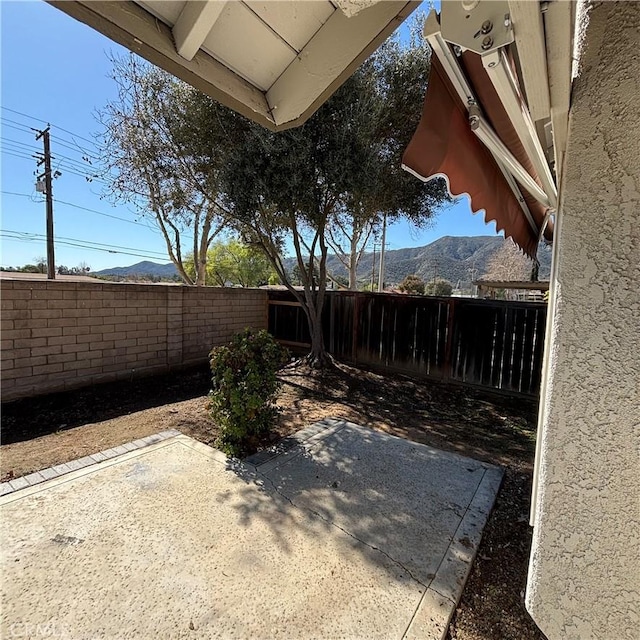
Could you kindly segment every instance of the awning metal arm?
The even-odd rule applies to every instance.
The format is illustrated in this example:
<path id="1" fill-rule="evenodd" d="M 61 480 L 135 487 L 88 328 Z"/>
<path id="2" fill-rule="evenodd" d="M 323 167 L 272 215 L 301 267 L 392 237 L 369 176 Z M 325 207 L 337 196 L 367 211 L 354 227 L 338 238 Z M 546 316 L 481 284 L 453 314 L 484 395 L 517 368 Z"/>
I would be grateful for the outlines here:
<path id="1" fill-rule="evenodd" d="M 553 208 L 549 198 L 545 192 L 517 160 L 496 134 L 484 118 L 478 106 L 471 106 L 469 109 L 469 122 L 472 130 L 483 143 L 493 154 L 498 156 L 518 182 L 534 197 L 542 204 L 546 207 Z"/>
<path id="2" fill-rule="evenodd" d="M 488 74 L 514 128 L 536 170 L 552 208 L 557 208 L 557 189 L 534 125 L 503 49 L 499 49 L 486 54 L 482 56 L 483 65 Z"/>

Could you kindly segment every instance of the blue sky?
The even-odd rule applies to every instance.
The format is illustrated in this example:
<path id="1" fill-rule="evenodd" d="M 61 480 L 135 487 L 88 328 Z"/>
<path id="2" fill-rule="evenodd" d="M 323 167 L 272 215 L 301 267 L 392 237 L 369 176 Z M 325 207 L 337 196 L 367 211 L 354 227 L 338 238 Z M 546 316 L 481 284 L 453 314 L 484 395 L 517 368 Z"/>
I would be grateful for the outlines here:
<path id="1" fill-rule="evenodd" d="M 46 254 L 44 239 L 39 239 L 45 232 L 45 205 L 34 189 L 36 162 L 31 155 L 42 148 L 31 129 L 51 125 L 53 165 L 63 173 L 53 185 L 56 247 L 56 263 L 72 267 L 83 261 L 95 269 L 126 265 L 146 259 L 161 263 L 168 261 L 163 239 L 155 228 L 126 206 L 114 207 L 100 195 L 103 184 L 87 181 L 83 174 L 91 173 L 91 166 L 83 159 L 96 151 L 91 142 L 99 127 L 94 117 L 95 111 L 115 96 L 114 84 L 108 77 L 110 66 L 107 54 L 125 52 L 118 45 L 42 1 L 6 2 L 0 2 L 1 36 L 1 230 L 21 233 L 20 240 L 2 236 L 0 264 L 18 266 Z M 472 215 L 465 197 L 441 212 L 430 229 L 417 232 L 402 222 L 390 228 L 387 237 L 389 248 L 420 246 L 446 235 L 490 235 L 495 233 L 495 224 L 485 225 L 482 214 Z M 104 251 L 80 246 L 88 242 Z"/>

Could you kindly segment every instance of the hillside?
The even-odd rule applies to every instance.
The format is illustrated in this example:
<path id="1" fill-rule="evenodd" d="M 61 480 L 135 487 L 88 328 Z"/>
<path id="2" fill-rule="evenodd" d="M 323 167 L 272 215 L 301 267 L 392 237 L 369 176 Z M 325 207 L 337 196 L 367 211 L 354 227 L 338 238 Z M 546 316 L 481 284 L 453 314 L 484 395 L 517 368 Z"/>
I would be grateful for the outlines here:
<path id="1" fill-rule="evenodd" d="M 458 237 L 446 236 L 426 246 L 391 250 L 386 252 L 386 272 L 385 281 L 389 284 L 397 284 L 410 274 L 416 274 L 427 281 L 436 277 L 449 280 L 455 287 L 459 280 L 461 289 L 469 288 L 472 279 L 481 277 L 486 272 L 490 258 L 504 243 L 503 237 L 496 236 Z M 145 261 L 127 267 L 117 267 L 96 272 L 97 276 L 113 276 L 126 278 L 137 277 L 173 279 L 178 275 L 173 263 L 161 264 Z M 370 282 L 372 269 L 373 253 L 363 254 L 358 271 L 358 279 L 363 282 Z M 548 279 L 550 271 L 551 252 L 549 248 L 541 247 L 538 257 L 541 264 L 539 276 L 542 280 Z M 346 276 L 347 272 L 336 256 L 331 255 L 328 260 L 328 270 L 336 276 Z M 290 258 L 285 261 L 286 267 L 291 271 L 296 261 Z M 376 280 L 380 255 L 376 253 Z"/>
<path id="2" fill-rule="evenodd" d="M 161 278 L 172 279 L 177 276 L 177 271 L 173 263 L 160 264 L 149 261 L 143 261 L 133 265 L 122 267 L 114 267 L 95 272 L 94 275 L 103 276 L 111 276 L 128 277 L 133 276 L 155 278 Z"/>
<path id="3" fill-rule="evenodd" d="M 389 284 L 397 284 L 410 274 L 416 274 L 426 281 L 436 277 L 448 280 L 455 286 L 460 280 L 460 287 L 465 289 L 470 287 L 472 279 L 477 279 L 487 272 L 489 260 L 504 243 L 504 238 L 497 236 L 455 237 L 445 236 L 426 246 L 393 250 L 387 251 L 385 261 L 385 281 Z M 372 270 L 373 254 L 368 253 L 362 256 L 358 271 L 358 280 L 364 282 L 370 282 Z M 550 274 L 551 250 L 547 247 L 541 247 L 538 257 L 541 264 L 539 274 L 541 280 L 548 279 Z M 328 267 L 332 274 L 346 277 L 347 272 L 335 255 L 328 258 Z M 380 256 L 376 253 L 376 281 Z"/>

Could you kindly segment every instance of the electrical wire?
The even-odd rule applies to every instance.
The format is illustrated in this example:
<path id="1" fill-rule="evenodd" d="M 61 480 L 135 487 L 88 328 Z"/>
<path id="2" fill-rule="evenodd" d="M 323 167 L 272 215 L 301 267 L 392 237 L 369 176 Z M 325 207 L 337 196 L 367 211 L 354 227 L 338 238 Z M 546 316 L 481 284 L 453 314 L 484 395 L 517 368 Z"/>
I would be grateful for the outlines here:
<path id="1" fill-rule="evenodd" d="M 113 254 L 124 255 L 148 259 L 159 259 L 156 257 L 138 253 L 121 251 L 102 249 L 83 246 L 65 242 L 56 242 L 56 245 L 61 245 L 76 248 L 82 248 L 89 251 L 96 251 Z M 46 244 L 46 240 L 30 239 L 22 239 L 10 237 L 4 237 L 0 232 L 0 237 L 3 237 L 5 242 L 31 243 L 36 242 Z"/>
<path id="2" fill-rule="evenodd" d="M 19 153 L 15 153 L 10 150 L 3 150 L 2 153 L 8 155 L 13 156 L 17 158 L 29 160 L 32 162 L 37 159 L 35 156 L 30 156 L 23 154 Z"/>
<path id="3" fill-rule="evenodd" d="M 31 120 L 35 120 L 44 123 L 49 124 L 57 129 L 66 133 L 71 136 L 85 141 L 95 146 L 97 146 L 94 141 L 80 135 L 72 132 L 59 126 L 42 119 L 24 113 L 14 109 L 9 108 L 3 105 L 0 107 L 4 110 L 15 114 Z M 10 120 L 9 120 L 11 122 L 15 122 Z"/>
<path id="4" fill-rule="evenodd" d="M 72 164 L 77 168 L 83 170 L 93 166 L 90 160 L 86 158 L 79 160 L 70 156 L 59 153 L 55 149 L 52 155 L 52 160 L 63 160 Z M 37 146 L 4 137 L 0 137 L 0 141 L 2 141 L 2 147 L 9 145 L 9 149 L 15 147 L 17 149 L 41 154 L 42 156 L 43 153 Z"/>
<path id="5" fill-rule="evenodd" d="M 53 200 L 54 203 L 68 206 L 91 213 L 139 226 L 157 234 L 162 233 L 158 230 L 153 228 L 146 224 L 124 218 L 79 205 L 66 201 L 55 198 Z M 4 195 L 20 197 L 32 198 L 32 196 L 28 194 L 6 191 L 0 191 Z"/>
<path id="6" fill-rule="evenodd" d="M 93 242 L 85 240 L 59 236 L 54 238 L 56 245 L 68 246 L 116 254 L 132 255 L 152 259 L 167 259 L 166 253 L 158 252 L 136 248 Z M 46 241 L 46 236 L 42 234 L 23 232 L 12 230 L 0 229 L 0 236 L 8 239 L 29 242 L 39 242 Z"/>

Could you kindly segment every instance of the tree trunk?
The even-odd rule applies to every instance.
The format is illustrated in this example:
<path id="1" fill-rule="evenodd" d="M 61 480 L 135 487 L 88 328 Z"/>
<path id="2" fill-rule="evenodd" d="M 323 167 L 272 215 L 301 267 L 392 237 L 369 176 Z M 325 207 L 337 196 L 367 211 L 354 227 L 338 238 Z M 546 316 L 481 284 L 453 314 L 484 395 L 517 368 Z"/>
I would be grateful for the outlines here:
<path id="1" fill-rule="evenodd" d="M 350 244 L 349 267 L 349 290 L 357 290 L 357 278 L 358 256 L 358 240 L 359 238 L 354 231 L 352 235 Z"/>
<path id="2" fill-rule="evenodd" d="M 196 265 L 196 286 L 206 286 L 206 267 L 207 257 L 205 252 L 203 259 L 200 255 Z"/>
<path id="3" fill-rule="evenodd" d="M 310 308 L 305 305 L 304 310 L 307 318 L 311 340 L 311 348 L 309 353 L 306 358 L 310 365 L 316 368 L 322 368 L 328 364 L 329 360 L 328 355 L 325 348 L 321 320 L 321 309 L 319 313 L 316 310 L 315 305 Z"/>

